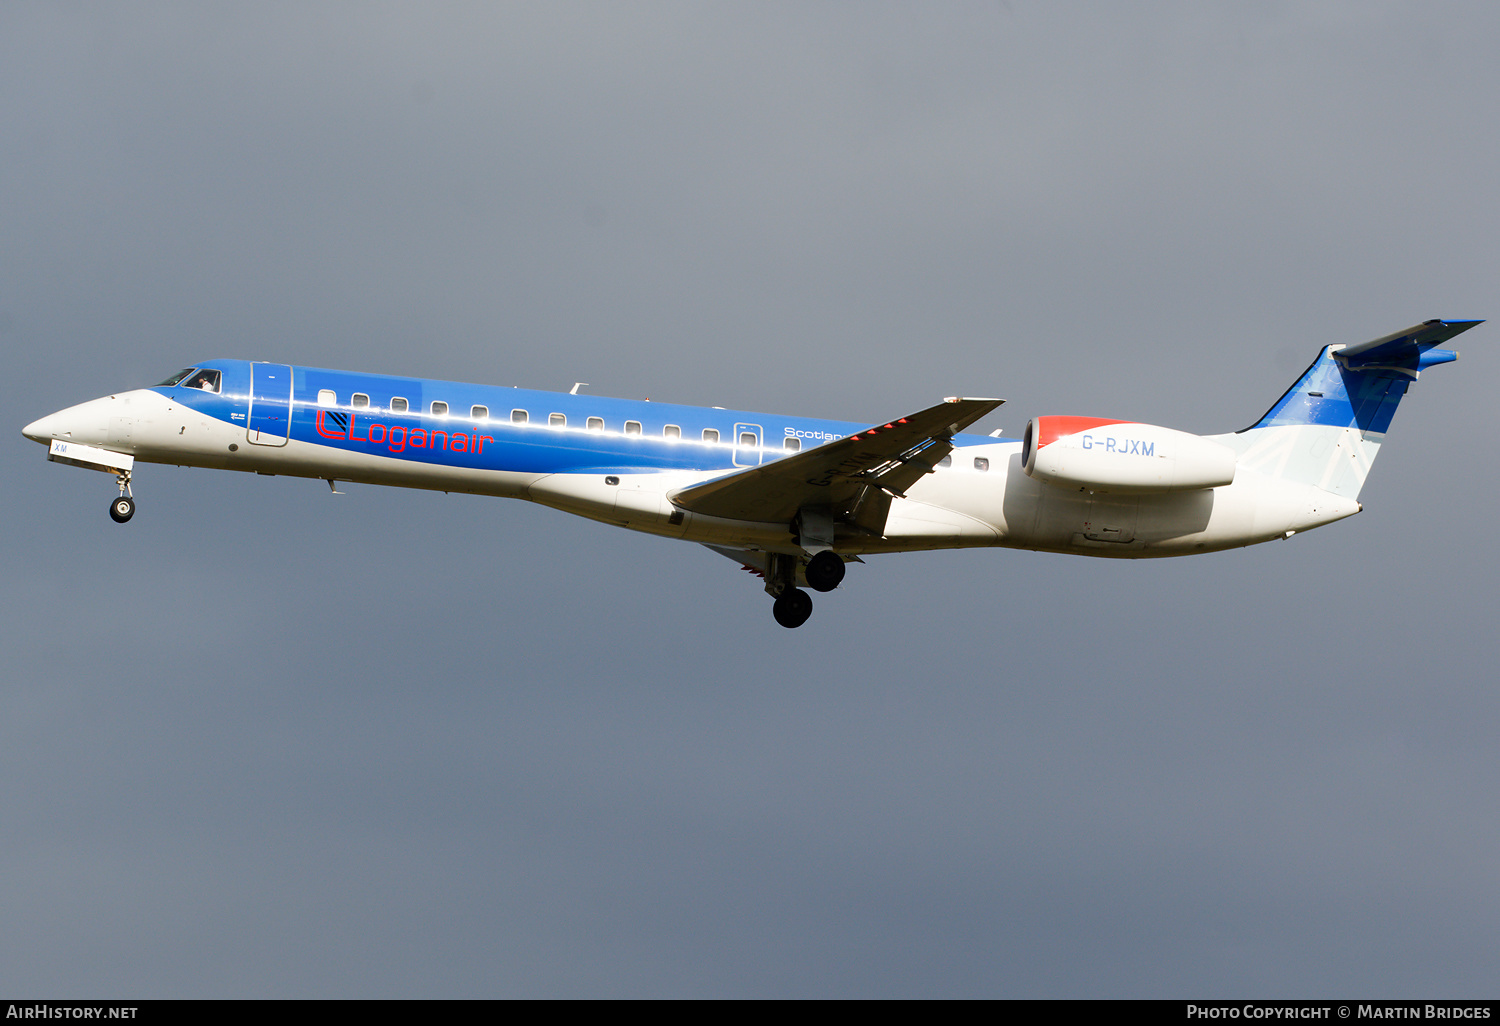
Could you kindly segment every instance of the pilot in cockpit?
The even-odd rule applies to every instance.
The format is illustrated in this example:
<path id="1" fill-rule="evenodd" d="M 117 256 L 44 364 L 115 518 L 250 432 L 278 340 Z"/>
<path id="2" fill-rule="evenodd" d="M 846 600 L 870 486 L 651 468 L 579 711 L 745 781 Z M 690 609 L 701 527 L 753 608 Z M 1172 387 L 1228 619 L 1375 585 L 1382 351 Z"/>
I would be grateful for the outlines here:
<path id="1" fill-rule="evenodd" d="M 218 370 L 204 369 L 198 371 L 193 377 L 183 383 L 183 387 L 196 388 L 215 393 L 219 392 L 221 375 Z"/>

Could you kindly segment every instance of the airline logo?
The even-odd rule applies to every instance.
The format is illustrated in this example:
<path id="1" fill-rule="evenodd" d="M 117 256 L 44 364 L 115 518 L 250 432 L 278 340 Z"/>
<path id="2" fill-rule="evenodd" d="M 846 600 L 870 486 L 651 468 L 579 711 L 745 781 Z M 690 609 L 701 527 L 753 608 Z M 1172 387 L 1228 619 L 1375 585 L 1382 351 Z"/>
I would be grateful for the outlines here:
<path id="1" fill-rule="evenodd" d="M 315 420 L 315 430 L 320 437 L 337 440 L 364 443 L 373 448 L 385 447 L 390 453 L 399 453 L 411 449 L 434 449 L 453 452 L 473 452 L 481 455 L 485 442 L 495 442 L 492 436 L 400 425 L 388 425 L 375 421 L 357 422 L 357 414 L 318 409 Z"/>

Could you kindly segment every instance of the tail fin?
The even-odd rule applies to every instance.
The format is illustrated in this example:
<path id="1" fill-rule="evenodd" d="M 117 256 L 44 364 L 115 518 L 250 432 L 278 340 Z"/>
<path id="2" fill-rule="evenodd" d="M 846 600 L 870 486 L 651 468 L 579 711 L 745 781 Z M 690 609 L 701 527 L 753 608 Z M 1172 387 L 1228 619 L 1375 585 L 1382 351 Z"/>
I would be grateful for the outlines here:
<path id="1" fill-rule="evenodd" d="M 1312 485 L 1344 498 L 1356 499 L 1403 394 L 1423 369 L 1457 359 L 1456 352 L 1434 348 L 1483 321 L 1430 321 L 1358 346 L 1326 346 L 1311 366 L 1255 425 L 1235 434 L 1215 438 L 1239 452 L 1239 465 L 1274 477 Z"/>

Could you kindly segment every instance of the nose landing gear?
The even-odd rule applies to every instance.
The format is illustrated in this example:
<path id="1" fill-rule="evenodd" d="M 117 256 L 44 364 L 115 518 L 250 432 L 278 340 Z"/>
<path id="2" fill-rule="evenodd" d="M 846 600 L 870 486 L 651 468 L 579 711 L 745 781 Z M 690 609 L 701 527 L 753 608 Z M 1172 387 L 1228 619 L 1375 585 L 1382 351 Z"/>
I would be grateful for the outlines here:
<path id="1" fill-rule="evenodd" d="M 135 511 L 135 505 L 130 487 L 130 471 L 125 471 L 116 475 L 120 491 L 119 496 L 111 502 L 109 512 L 111 519 L 118 523 L 124 523 L 130 520 Z"/>

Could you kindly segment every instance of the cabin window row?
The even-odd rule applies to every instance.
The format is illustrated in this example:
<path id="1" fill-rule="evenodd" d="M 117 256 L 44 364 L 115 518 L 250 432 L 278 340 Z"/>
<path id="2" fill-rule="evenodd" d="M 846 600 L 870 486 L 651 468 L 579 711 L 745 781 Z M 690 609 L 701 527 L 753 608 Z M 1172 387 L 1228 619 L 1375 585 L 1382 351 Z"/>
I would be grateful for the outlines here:
<path id="1" fill-rule="evenodd" d="M 336 392 L 325 389 L 318 392 L 317 401 L 319 406 L 332 407 L 337 405 Z M 370 409 L 370 397 L 362 393 L 353 393 L 350 404 L 353 409 Z M 624 423 L 624 434 L 631 436 L 643 436 L 643 427 L 640 421 L 629 420 Z M 446 416 L 450 411 L 449 404 L 442 401 L 431 401 L 429 411 L 433 416 Z M 403 397 L 393 397 L 390 402 L 390 412 L 403 413 L 409 410 L 408 400 Z M 489 408 L 483 405 L 473 405 L 470 411 L 470 418 L 476 420 L 489 420 Z M 548 427 L 567 427 L 567 418 L 565 414 L 553 412 L 548 415 Z M 517 424 L 529 424 L 529 410 L 513 409 L 510 415 L 511 422 Z M 605 431 L 604 418 L 592 416 L 585 420 L 586 429 L 592 431 Z M 671 439 L 681 439 L 682 431 L 679 425 L 668 424 L 663 427 L 662 436 Z M 708 427 L 702 431 L 702 441 L 712 443 L 720 442 L 720 431 Z M 784 438 L 782 447 L 789 452 L 799 452 L 801 444 L 798 438 Z M 742 446 L 758 446 L 759 439 L 754 433 L 744 433 L 739 441 Z"/>
<path id="2" fill-rule="evenodd" d="M 331 407 L 337 405 L 336 392 L 325 389 L 318 392 L 318 406 Z M 362 393 L 354 393 L 351 398 L 351 406 L 356 409 L 370 408 L 370 397 Z M 628 436 L 639 436 L 643 434 L 642 422 L 631 420 L 624 423 L 624 433 Z M 489 408 L 483 405 L 473 405 L 470 411 L 471 420 L 489 420 Z M 435 400 L 430 403 L 429 412 L 435 416 L 446 416 L 449 412 L 449 404 Z M 512 409 L 510 416 L 511 423 L 524 424 L 529 423 L 529 411 L 522 409 Z M 604 418 L 592 416 L 586 419 L 586 429 L 590 431 L 605 431 Z M 740 435 L 739 444 L 743 447 L 755 447 L 760 443 L 757 434 L 747 432 Z M 408 412 L 408 400 L 403 397 L 393 397 L 390 404 L 391 412 Z M 567 427 L 567 416 L 556 412 L 549 414 L 548 425 L 552 427 Z M 681 439 L 681 426 L 668 424 L 663 427 L 662 436 L 671 439 Z M 718 443 L 721 435 L 717 429 L 707 428 L 702 430 L 702 441 L 710 443 Z M 800 452 L 800 439 L 789 437 L 783 440 L 783 449 L 789 452 Z M 989 459 L 975 456 L 973 463 L 974 470 L 985 471 L 989 470 Z M 938 467 L 952 467 L 953 457 L 949 454 L 938 463 Z"/>
<path id="3" fill-rule="evenodd" d="M 219 391 L 219 371 L 202 371 L 196 379 L 184 386 Z M 337 405 L 336 392 L 324 388 L 317 393 L 318 406 L 332 407 Z M 409 403 L 405 397 L 392 397 L 389 410 L 394 413 L 409 412 Z M 370 397 L 363 393 L 353 393 L 350 406 L 356 409 L 370 408 Z M 469 417 L 474 420 L 489 420 L 489 408 L 483 405 L 473 405 Z M 524 424 L 529 423 L 529 411 L 522 409 L 512 409 L 510 416 L 511 423 Z M 624 423 L 624 434 L 638 436 L 644 434 L 640 421 L 630 420 Z M 431 415 L 446 416 L 449 412 L 449 405 L 442 401 L 432 401 L 429 408 Z M 549 427 L 567 427 L 567 415 L 555 412 L 548 415 Z M 663 427 L 661 436 L 671 439 L 681 439 L 681 426 L 669 424 Z M 747 432 L 740 436 L 739 444 L 743 447 L 755 447 L 760 442 L 756 434 Z M 702 431 L 702 441 L 710 443 L 720 442 L 720 431 L 708 427 Z M 605 431 L 605 421 L 599 417 L 587 417 L 586 430 Z M 799 438 L 788 437 L 783 439 L 783 449 L 788 452 L 799 452 L 801 445 Z M 974 470 L 985 471 L 989 470 L 989 459 L 975 456 L 973 462 Z M 176 384 L 193 372 L 191 368 L 167 380 L 163 385 Z M 936 466 L 947 468 L 953 465 L 953 457 L 949 453 Z"/>
<path id="4" fill-rule="evenodd" d="M 973 468 L 978 471 L 988 471 L 990 463 L 989 459 L 985 457 L 973 457 Z M 953 458 L 951 453 L 941 459 L 936 466 L 946 468 L 953 466 Z"/>

